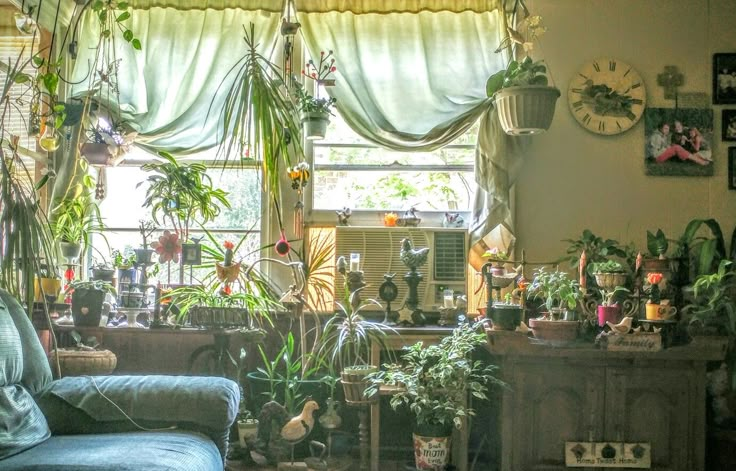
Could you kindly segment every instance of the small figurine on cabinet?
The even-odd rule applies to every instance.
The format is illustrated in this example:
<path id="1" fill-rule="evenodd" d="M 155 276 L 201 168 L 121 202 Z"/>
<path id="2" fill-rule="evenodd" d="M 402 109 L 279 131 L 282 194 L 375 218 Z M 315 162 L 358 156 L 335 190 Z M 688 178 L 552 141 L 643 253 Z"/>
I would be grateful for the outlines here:
<path id="1" fill-rule="evenodd" d="M 422 220 L 416 215 L 417 209 L 412 207 L 405 212 L 402 217 L 397 220 L 397 225 L 404 227 L 417 227 Z"/>
<path id="2" fill-rule="evenodd" d="M 442 226 L 446 228 L 459 228 L 464 227 L 464 218 L 458 213 L 451 213 L 445 212 Z"/>
<path id="3" fill-rule="evenodd" d="M 336 212 L 338 219 L 338 225 L 343 226 L 349 226 L 348 222 L 350 217 L 352 213 L 351 209 L 349 207 L 345 207 L 341 210 L 336 211 Z"/>

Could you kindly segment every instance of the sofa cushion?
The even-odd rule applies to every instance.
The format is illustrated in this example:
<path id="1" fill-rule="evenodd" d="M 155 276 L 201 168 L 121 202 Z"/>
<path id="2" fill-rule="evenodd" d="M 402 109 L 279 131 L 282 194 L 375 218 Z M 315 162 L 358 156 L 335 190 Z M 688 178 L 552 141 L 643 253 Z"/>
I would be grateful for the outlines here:
<path id="1" fill-rule="evenodd" d="M 31 449 L 0 462 L 0 468 L 4 471 L 141 471 L 170 471 L 174 470 L 193 471 L 221 471 L 223 467 L 222 459 L 214 443 L 208 438 L 195 432 L 175 431 L 157 432 L 114 433 L 91 435 L 76 435 L 54 436 L 45 442 Z"/>
<path id="2" fill-rule="evenodd" d="M 44 441 L 51 435 L 46 420 L 28 391 L 22 386 L 21 381 L 23 373 L 23 350 L 19 333 L 5 303 L 0 298 L 0 459 L 13 455 Z"/>

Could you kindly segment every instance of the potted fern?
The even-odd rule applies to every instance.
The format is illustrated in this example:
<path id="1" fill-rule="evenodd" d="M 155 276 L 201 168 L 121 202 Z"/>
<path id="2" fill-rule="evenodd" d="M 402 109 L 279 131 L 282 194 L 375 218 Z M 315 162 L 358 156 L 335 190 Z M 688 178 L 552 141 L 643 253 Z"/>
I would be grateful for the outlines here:
<path id="1" fill-rule="evenodd" d="M 549 129 L 554 113 L 556 102 L 560 95 L 559 88 L 548 86 L 547 68 L 542 60 L 534 61 L 529 54 L 532 49 L 533 41 L 547 30 L 541 24 L 541 16 L 528 16 L 521 25 L 526 27 L 526 39 L 517 31 L 509 27 L 508 34 L 496 52 L 504 50 L 517 44 L 523 44 L 527 55 L 521 60 L 510 60 L 508 66 L 492 75 L 486 83 L 487 95 L 492 98 L 497 109 L 500 123 L 506 133 L 512 135 L 528 135 L 537 134 Z"/>

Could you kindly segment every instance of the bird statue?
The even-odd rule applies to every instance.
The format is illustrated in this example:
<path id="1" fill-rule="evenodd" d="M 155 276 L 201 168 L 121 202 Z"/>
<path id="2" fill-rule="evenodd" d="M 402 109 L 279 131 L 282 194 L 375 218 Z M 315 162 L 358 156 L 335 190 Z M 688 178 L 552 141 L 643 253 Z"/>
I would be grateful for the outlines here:
<path id="1" fill-rule="evenodd" d="M 291 463 L 294 463 L 294 446 L 303 441 L 310 433 L 314 427 L 314 411 L 319 409 L 317 402 L 310 399 L 304 405 L 300 414 L 291 418 L 285 407 L 274 400 L 264 404 L 258 417 L 259 425 L 254 451 L 262 456 L 266 455 L 271 439 L 272 428 L 279 430 L 279 438 L 288 444 L 291 450 Z M 259 461 L 254 455 L 254 460 Z"/>
<path id="2" fill-rule="evenodd" d="M 609 321 L 605 322 L 614 334 L 627 334 L 631 330 L 633 318 L 631 317 L 624 317 L 622 321 L 618 324 L 614 324 Z"/>
<path id="3" fill-rule="evenodd" d="M 352 215 L 352 211 L 349 207 L 345 207 L 341 210 L 336 211 L 336 212 L 338 219 L 338 225 L 342 226 L 346 226 L 348 225 L 348 221 L 351 215 Z"/>
<path id="4" fill-rule="evenodd" d="M 341 275 L 346 275 L 348 266 L 346 258 L 343 256 L 341 256 L 337 258 L 336 266 L 338 273 L 343 274 Z"/>
<path id="5" fill-rule="evenodd" d="M 400 260 L 410 269 L 415 270 L 425 264 L 428 258 L 429 248 L 424 248 L 414 249 L 411 240 L 407 239 L 403 239 L 401 242 L 401 247 L 399 255 Z"/>

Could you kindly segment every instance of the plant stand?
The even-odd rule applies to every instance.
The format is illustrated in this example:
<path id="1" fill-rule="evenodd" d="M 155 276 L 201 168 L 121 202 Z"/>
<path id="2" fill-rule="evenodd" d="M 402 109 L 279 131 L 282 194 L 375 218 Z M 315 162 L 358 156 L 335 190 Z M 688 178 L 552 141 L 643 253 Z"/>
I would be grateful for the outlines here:
<path id="1" fill-rule="evenodd" d="M 411 317 L 414 324 L 422 326 L 426 323 L 426 319 L 422 311 L 419 307 L 418 287 L 419 283 L 423 280 L 423 276 L 415 268 L 411 268 L 411 270 L 403 277 L 409 288 L 408 296 L 405 305 L 408 309 L 412 311 Z"/>

